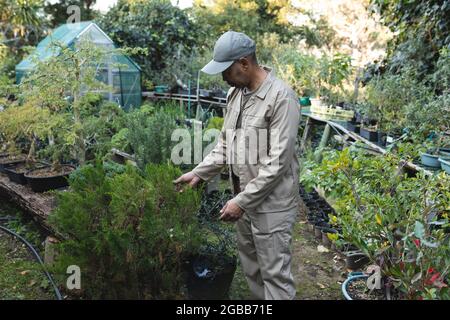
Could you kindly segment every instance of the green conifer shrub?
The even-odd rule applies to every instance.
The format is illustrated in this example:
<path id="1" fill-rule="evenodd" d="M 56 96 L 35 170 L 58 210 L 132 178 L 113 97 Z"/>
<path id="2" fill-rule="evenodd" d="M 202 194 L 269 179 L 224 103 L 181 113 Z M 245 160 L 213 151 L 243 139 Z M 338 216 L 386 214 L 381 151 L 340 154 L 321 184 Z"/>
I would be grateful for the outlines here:
<path id="1" fill-rule="evenodd" d="M 184 114 L 176 107 L 168 104 L 155 109 L 151 116 L 148 115 L 147 109 L 143 111 L 137 110 L 129 114 L 127 126 L 128 130 L 127 136 L 129 140 L 132 149 L 136 157 L 137 163 L 140 168 L 144 168 L 146 164 L 151 163 L 159 164 L 168 162 L 171 156 L 172 147 L 177 143 L 170 140 L 174 130 L 178 128 L 177 122 L 184 123 Z"/>
<path id="2" fill-rule="evenodd" d="M 184 284 L 183 273 L 187 259 L 197 252 L 203 238 L 195 213 L 199 210 L 200 200 L 198 191 L 187 189 L 180 193 L 176 191 L 172 182 L 182 172 L 173 166 L 149 164 L 143 172 L 129 165 L 123 173 L 110 175 L 101 163 L 97 161 L 96 165 L 87 165 L 76 171 L 70 178 L 71 191 L 59 194 L 58 206 L 50 217 L 50 222 L 57 231 L 67 238 L 59 244 L 59 255 L 55 264 L 55 271 L 66 279 L 66 270 L 69 265 L 78 265 L 81 270 L 81 294 L 83 298 L 96 299 L 170 299 L 182 297 Z"/>

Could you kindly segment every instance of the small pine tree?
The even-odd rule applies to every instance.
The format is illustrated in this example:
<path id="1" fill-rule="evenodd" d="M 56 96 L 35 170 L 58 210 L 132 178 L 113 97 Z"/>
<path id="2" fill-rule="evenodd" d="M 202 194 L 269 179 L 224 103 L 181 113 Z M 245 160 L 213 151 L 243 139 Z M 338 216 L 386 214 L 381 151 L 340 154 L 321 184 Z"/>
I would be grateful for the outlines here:
<path id="1" fill-rule="evenodd" d="M 66 236 L 66 240 L 62 241 L 59 248 L 60 254 L 55 267 L 57 272 L 64 276 L 67 265 L 79 265 L 82 273 L 82 295 L 87 298 L 100 299 L 140 299 L 181 298 L 184 284 L 183 273 L 186 260 L 196 252 L 203 241 L 196 215 L 200 204 L 198 191 L 188 189 L 181 193 L 177 192 L 172 183 L 173 179 L 181 174 L 180 170 L 171 166 L 150 164 L 142 172 L 131 166 L 126 167 L 126 172 L 109 176 L 102 164 L 98 162 L 94 165 L 87 165 L 76 171 L 70 178 L 71 191 L 59 194 L 59 205 L 50 218 L 50 222 L 57 231 Z"/>

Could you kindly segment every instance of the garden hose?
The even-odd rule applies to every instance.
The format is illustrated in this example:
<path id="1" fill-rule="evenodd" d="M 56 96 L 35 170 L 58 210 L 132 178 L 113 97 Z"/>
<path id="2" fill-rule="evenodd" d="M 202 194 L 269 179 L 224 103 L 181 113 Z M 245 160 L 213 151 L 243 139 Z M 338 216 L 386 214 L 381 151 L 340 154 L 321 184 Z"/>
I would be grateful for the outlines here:
<path id="1" fill-rule="evenodd" d="M 15 237 L 25 244 L 28 248 L 33 254 L 35 258 L 41 265 L 43 269 L 43 271 L 45 275 L 48 279 L 50 283 L 53 287 L 57 300 L 63 300 L 62 296 L 53 279 L 47 270 L 42 259 L 36 250 L 28 241 L 18 234 L 11 230 L 7 228 L 0 225 L 0 230 L 1 230 Z"/>
<path id="2" fill-rule="evenodd" d="M 16 218 L 11 216 L 0 216 L 0 221 L 9 221 L 16 220 Z"/>

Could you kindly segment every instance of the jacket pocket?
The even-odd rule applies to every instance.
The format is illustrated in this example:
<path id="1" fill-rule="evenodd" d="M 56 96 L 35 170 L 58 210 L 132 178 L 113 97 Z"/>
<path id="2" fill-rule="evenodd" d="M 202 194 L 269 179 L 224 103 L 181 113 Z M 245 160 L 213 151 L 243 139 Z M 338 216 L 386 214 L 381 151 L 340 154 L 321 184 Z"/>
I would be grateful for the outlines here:
<path id="1" fill-rule="evenodd" d="M 246 126 L 260 128 L 266 128 L 268 127 L 268 123 L 264 117 L 249 115 L 245 115 L 245 121 L 244 125 Z"/>

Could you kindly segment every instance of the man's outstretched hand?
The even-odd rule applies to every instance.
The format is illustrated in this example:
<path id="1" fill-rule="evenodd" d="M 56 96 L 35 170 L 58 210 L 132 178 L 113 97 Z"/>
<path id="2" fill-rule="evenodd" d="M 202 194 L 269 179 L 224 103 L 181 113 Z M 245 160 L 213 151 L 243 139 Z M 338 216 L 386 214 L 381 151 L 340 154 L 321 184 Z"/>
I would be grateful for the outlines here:
<path id="1" fill-rule="evenodd" d="M 244 212 L 233 200 L 229 200 L 225 205 L 220 211 L 221 215 L 219 218 L 220 220 L 230 222 L 234 222 L 240 219 L 242 216 Z"/>
<path id="2" fill-rule="evenodd" d="M 188 184 L 192 187 L 196 187 L 201 180 L 201 179 L 191 171 L 185 174 L 184 174 L 172 182 L 177 185 L 184 183 L 184 184 Z"/>

